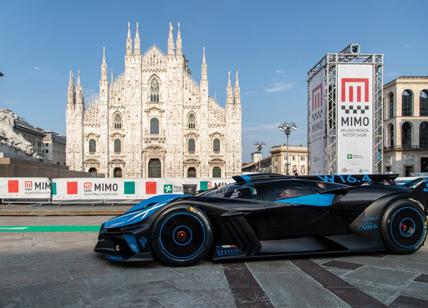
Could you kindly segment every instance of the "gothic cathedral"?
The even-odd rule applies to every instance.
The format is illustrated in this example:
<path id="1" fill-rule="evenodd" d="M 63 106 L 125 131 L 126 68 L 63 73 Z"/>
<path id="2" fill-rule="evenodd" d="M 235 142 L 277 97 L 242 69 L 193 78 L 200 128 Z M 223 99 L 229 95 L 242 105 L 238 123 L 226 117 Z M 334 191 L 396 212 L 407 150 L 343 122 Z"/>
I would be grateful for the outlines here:
<path id="1" fill-rule="evenodd" d="M 169 29 L 167 55 L 154 45 L 142 54 L 140 47 L 140 39 L 137 22 L 135 37 L 132 41 L 129 23 L 126 44 L 125 71 L 116 78 L 108 80 L 106 56 L 103 48 L 99 89 L 99 95 L 86 107 L 78 73 L 76 86 L 71 71 L 68 89 L 66 113 L 66 161 L 71 170 L 87 171 L 105 174 L 110 177 L 138 178 L 143 177 L 228 177 L 241 173 L 242 150 L 241 139 L 241 106 L 238 73 L 236 72 L 234 90 L 232 87 L 229 70 L 228 76 L 226 105 L 223 109 L 208 93 L 208 81 L 206 57 L 204 48 L 201 69 L 201 79 L 199 85 L 193 80 L 182 47 L 182 40 L 179 24 L 175 44 L 171 23 Z"/>

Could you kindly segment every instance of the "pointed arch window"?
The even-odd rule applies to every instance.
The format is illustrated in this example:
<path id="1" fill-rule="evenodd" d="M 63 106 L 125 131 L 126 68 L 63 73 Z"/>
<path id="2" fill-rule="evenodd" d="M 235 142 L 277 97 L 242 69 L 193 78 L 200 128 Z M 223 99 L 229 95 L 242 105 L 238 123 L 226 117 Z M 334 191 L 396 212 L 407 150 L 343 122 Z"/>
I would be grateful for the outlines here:
<path id="1" fill-rule="evenodd" d="M 160 85 L 159 81 L 157 77 L 153 77 L 150 82 L 150 87 L 149 85 L 150 91 L 150 102 L 159 102 Z"/>
<path id="2" fill-rule="evenodd" d="M 188 116 L 188 127 L 189 129 L 193 129 L 196 128 L 196 120 L 195 115 L 194 113 L 190 113 Z"/>
<path id="3" fill-rule="evenodd" d="M 121 113 L 116 113 L 114 116 L 113 121 L 114 129 L 121 129 L 122 127 L 122 118 L 120 114 Z"/>
<path id="4" fill-rule="evenodd" d="M 150 134 L 159 134 L 159 120 L 156 118 L 152 118 L 150 121 Z"/>
<path id="5" fill-rule="evenodd" d="M 402 96 L 402 116 L 412 116 L 413 110 L 413 93 L 409 90 L 404 90 Z"/>
<path id="6" fill-rule="evenodd" d="M 190 154 L 194 154 L 195 152 L 195 139 L 189 139 L 188 142 L 188 151 Z"/>
<path id="7" fill-rule="evenodd" d="M 120 154 L 121 152 L 121 140 L 119 139 L 115 139 L 114 142 L 114 153 L 116 154 Z"/>
<path id="8" fill-rule="evenodd" d="M 428 90 L 422 90 L 420 94 L 420 116 L 428 116 Z"/>
<path id="9" fill-rule="evenodd" d="M 215 153 L 219 153 L 220 151 L 220 140 L 217 138 L 213 140 L 213 152 Z"/>
<path id="10" fill-rule="evenodd" d="M 93 154 L 96 153 L 96 140 L 94 139 L 90 139 L 89 142 L 89 153 Z"/>

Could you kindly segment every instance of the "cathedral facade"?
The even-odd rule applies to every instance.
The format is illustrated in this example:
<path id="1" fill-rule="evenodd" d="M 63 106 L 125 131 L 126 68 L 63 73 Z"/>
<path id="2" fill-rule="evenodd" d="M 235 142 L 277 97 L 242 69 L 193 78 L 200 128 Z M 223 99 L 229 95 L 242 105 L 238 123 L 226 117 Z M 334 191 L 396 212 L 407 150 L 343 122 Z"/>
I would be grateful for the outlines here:
<path id="1" fill-rule="evenodd" d="M 168 49 L 166 54 L 154 45 L 142 54 L 140 47 L 140 40 L 137 23 L 134 39 L 132 39 L 129 23 L 126 43 L 125 66 L 124 72 L 116 78 L 108 78 L 106 57 L 103 49 L 99 87 L 99 95 L 86 107 L 78 74 L 76 85 L 71 71 L 67 96 L 66 119 L 66 164 L 73 170 L 101 173 L 109 177 L 125 177 L 129 178 L 150 177 L 228 177 L 241 173 L 242 150 L 241 139 L 241 107 L 239 82 L 237 71 L 233 89 L 229 71 L 225 107 L 220 106 L 208 93 L 208 74 L 204 48 L 201 69 L 201 79 L 199 84 L 193 80 L 182 47 L 182 40 L 179 24 L 175 42 L 173 28 L 170 23 L 168 41 Z"/>

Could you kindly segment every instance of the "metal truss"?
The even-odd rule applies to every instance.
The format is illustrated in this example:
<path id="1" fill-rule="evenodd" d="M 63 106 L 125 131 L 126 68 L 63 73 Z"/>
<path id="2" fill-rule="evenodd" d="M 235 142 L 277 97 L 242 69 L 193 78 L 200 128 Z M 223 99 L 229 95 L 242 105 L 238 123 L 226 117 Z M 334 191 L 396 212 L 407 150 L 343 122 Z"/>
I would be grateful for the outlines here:
<path id="1" fill-rule="evenodd" d="M 359 54 L 359 45 L 355 44 L 350 44 L 345 49 L 338 53 L 329 53 L 320 60 L 308 73 L 308 100 L 310 95 L 309 84 L 311 80 L 320 70 L 325 69 L 325 77 L 324 82 L 325 86 L 324 93 L 324 104 L 326 107 L 326 161 L 324 167 L 324 172 L 330 174 L 337 173 L 337 107 L 337 68 L 339 64 L 372 64 L 374 73 L 373 80 L 374 80 L 373 99 L 374 112 L 373 131 L 374 144 L 373 155 L 373 173 L 383 173 L 383 76 L 383 54 Z M 352 53 L 353 46 L 358 46 L 358 52 Z"/>

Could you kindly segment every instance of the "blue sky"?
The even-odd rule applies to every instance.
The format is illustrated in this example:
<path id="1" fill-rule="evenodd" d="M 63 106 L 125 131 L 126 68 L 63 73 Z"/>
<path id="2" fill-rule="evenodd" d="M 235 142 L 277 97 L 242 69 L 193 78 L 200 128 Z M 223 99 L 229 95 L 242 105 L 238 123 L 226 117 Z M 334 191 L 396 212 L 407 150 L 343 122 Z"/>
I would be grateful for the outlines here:
<path id="1" fill-rule="evenodd" d="M 198 1 L 183 0 L 179 1 L 9 1 L 0 2 L 0 69 L 5 75 L 0 81 L 0 107 L 10 108 L 33 124 L 62 133 L 65 133 L 65 111 L 68 70 L 80 68 L 82 82 L 87 95 L 93 95 L 98 89 L 102 46 L 106 46 L 108 65 L 116 74 L 123 71 L 124 49 L 128 21 L 139 22 L 143 51 L 154 43 L 166 51 L 168 21 L 181 22 L 184 52 L 188 58 L 194 78 L 200 80 L 201 47 L 206 45 L 210 92 L 223 105 L 225 100 L 228 67 L 239 69 L 243 112 L 243 139 L 244 161 L 249 159 L 253 142 L 262 140 L 269 146 L 284 143 L 285 138 L 276 127 L 280 121 L 295 121 L 299 129 L 291 138 L 291 144 L 306 144 L 306 73 L 325 53 L 338 51 L 351 42 L 360 42 L 362 52 L 385 54 L 385 83 L 401 75 L 428 75 L 428 1 L 395 1 L 360 1 L 347 5 L 342 1 L 241 1 L 234 0 Z"/>

